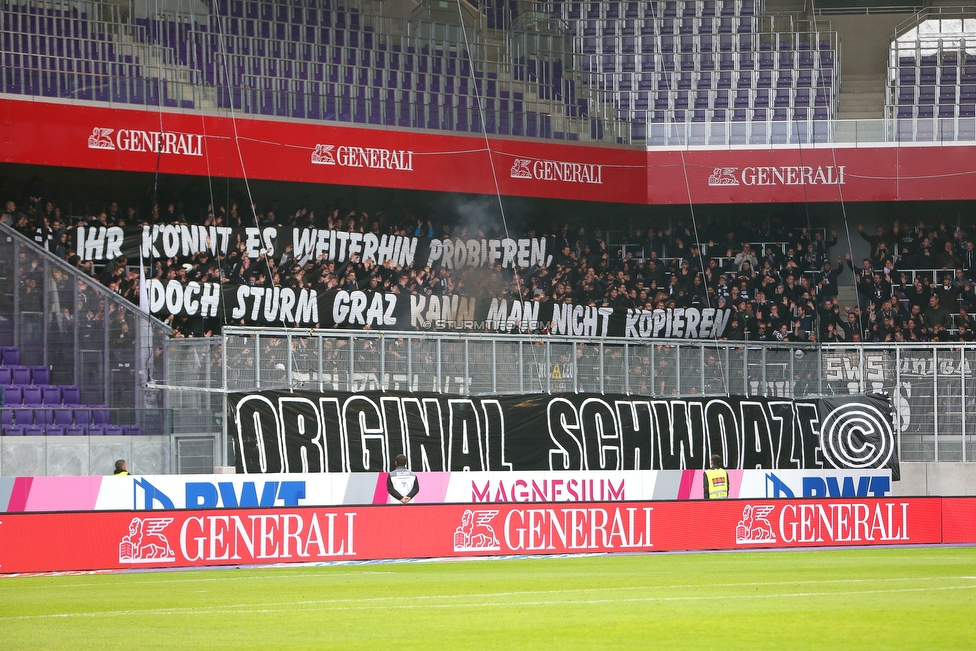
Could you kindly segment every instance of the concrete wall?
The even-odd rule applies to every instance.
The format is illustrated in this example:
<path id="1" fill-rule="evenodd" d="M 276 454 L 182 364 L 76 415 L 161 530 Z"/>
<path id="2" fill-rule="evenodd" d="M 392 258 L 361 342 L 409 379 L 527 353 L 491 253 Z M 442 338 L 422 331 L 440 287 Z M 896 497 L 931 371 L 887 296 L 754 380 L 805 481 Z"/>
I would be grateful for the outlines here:
<path id="1" fill-rule="evenodd" d="M 165 474 L 176 471 L 171 467 L 171 438 L 166 436 L 38 437 L 0 437 L 0 476 L 53 476 L 112 475 L 116 459 L 126 459 L 130 473 L 137 474 Z"/>
<path id="2" fill-rule="evenodd" d="M 901 470 L 901 480 L 892 484 L 892 494 L 896 496 L 976 496 L 976 462 L 902 462 L 900 466 Z"/>
<path id="3" fill-rule="evenodd" d="M 841 75 L 886 75 L 890 44 L 897 26 L 913 15 L 910 11 L 905 13 L 833 15 L 827 16 L 833 29 L 837 31 L 841 46 Z M 843 76 L 840 83 L 843 89 Z"/>

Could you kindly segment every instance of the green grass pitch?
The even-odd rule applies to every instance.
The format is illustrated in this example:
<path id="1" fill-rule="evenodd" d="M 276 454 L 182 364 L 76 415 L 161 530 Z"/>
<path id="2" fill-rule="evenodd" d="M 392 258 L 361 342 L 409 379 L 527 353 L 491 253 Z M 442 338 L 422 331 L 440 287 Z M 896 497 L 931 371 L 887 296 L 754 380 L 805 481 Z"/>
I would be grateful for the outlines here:
<path id="1" fill-rule="evenodd" d="M 222 649 L 226 648 L 325 649 L 901 649 L 976 648 L 976 547 L 947 547 L 644 555 L 373 564 L 0 578 L 0 649 L 44 648 L 149 649 Z"/>

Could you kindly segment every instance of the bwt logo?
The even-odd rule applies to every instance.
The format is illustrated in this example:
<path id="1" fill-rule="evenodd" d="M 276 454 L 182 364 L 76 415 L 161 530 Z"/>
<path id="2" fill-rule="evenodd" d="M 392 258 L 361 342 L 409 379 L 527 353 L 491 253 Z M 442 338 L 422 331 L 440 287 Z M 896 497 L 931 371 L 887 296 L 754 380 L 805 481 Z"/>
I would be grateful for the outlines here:
<path id="1" fill-rule="evenodd" d="M 807 476 L 802 478 L 801 487 L 801 496 L 818 498 L 883 497 L 888 496 L 891 490 L 891 484 L 890 477 L 883 475 L 862 475 L 860 476 L 827 477 Z M 766 498 L 797 498 L 796 490 L 774 473 L 766 473 Z"/>
<path id="2" fill-rule="evenodd" d="M 284 506 L 288 507 L 301 506 L 300 501 L 306 497 L 306 486 L 304 481 L 271 481 L 263 483 L 259 500 L 256 482 L 246 481 L 241 484 L 239 494 L 234 482 L 186 482 L 185 487 L 185 508 L 191 509 L 232 508 L 246 508 Z M 133 510 L 152 510 L 157 509 L 170 510 L 176 508 L 172 499 L 148 481 L 140 478 L 133 480 Z"/>

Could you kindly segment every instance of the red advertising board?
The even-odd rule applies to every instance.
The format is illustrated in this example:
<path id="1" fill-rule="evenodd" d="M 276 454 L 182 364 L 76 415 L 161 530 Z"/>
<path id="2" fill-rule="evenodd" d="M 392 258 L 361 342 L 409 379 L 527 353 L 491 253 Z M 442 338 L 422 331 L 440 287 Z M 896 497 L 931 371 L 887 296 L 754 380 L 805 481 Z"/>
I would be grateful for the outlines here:
<path id="1" fill-rule="evenodd" d="M 352 508 L 300 508 L 154 512 L 150 513 L 104 512 L 5 515 L 0 522 L 0 573 L 149 567 L 170 567 L 490 555 L 619 552 L 938 543 L 942 542 L 942 507 L 940 498 L 805 500 L 734 500 L 718 502 L 631 502 L 533 505 L 528 504 L 371 506 Z"/>
<path id="2" fill-rule="evenodd" d="M 487 194 L 607 202 L 634 204 L 699 204 L 797 202 L 956 200 L 976 198 L 976 145 L 889 143 L 855 145 L 669 150 L 607 145 L 563 144 L 526 140 L 342 126 L 306 120 L 282 120 L 187 113 L 7 99 L 0 101 L 0 161 L 92 169 L 157 172 L 194 175 Z"/>
<path id="3" fill-rule="evenodd" d="M 976 543 L 976 498 L 958 497 L 960 498 L 944 498 L 942 501 L 943 543 Z"/>
<path id="4" fill-rule="evenodd" d="M 497 181 L 500 194 L 640 204 L 646 203 L 644 151 L 632 148 L 558 145 L 531 141 L 492 139 L 490 152 L 484 138 L 372 128 L 350 128 L 304 120 L 284 121 L 248 118 L 232 118 L 194 113 L 159 112 L 15 100 L 0 100 L 0 121 L 5 127 L 0 159 L 6 162 L 111 170 L 154 172 L 168 173 L 378 187 L 418 189 L 495 195 Z"/>

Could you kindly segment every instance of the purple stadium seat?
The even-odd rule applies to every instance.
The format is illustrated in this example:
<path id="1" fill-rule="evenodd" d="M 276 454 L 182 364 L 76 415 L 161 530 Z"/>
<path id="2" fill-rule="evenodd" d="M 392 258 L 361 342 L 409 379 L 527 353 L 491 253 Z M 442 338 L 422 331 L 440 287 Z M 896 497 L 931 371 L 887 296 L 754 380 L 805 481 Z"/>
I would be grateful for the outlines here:
<path id="1" fill-rule="evenodd" d="M 123 431 L 124 435 L 130 435 L 137 436 L 142 434 L 142 430 L 140 426 L 136 425 L 128 425 L 123 427 Z"/>
<path id="2" fill-rule="evenodd" d="M 13 385 L 26 386 L 31 384 L 30 368 L 24 366 L 13 366 L 12 370 Z"/>
<path id="3" fill-rule="evenodd" d="M 92 425 L 108 425 L 111 419 L 109 410 L 105 408 L 92 409 Z"/>
<path id="4" fill-rule="evenodd" d="M 10 385 L 12 382 L 12 373 L 10 368 L 6 366 L 0 366 L 0 385 Z"/>
<path id="5" fill-rule="evenodd" d="M 83 436 L 88 434 L 87 426 L 79 425 L 70 425 L 64 427 L 64 434 L 67 436 Z"/>
<path id="6" fill-rule="evenodd" d="M 4 426 L 13 425 L 13 414 L 11 410 L 7 409 L 2 409 L 4 410 L 0 410 L 0 425 Z"/>
<path id="7" fill-rule="evenodd" d="M 5 436 L 24 436 L 24 428 L 21 426 L 3 426 L 3 432 Z"/>
<path id="8" fill-rule="evenodd" d="M 88 409 L 73 409 L 74 423 L 80 425 L 84 425 L 86 426 L 91 424 L 91 411 Z"/>
<path id="9" fill-rule="evenodd" d="M 41 387 L 42 391 L 42 403 L 45 405 L 60 405 L 62 402 L 62 396 L 61 387 L 56 385 L 45 385 Z"/>
<path id="10" fill-rule="evenodd" d="M 32 409 L 26 409 L 22 408 L 13 410 L 13 419 L 15 425 L 22 426 L 31 425 L 33 422 L 33 418 L 34 414 Z"/>
<path id="11" fill-rule="evenodd" d="M 24 436 L 45 436 L 45 429 L 43 426 L 35 425 L 24 426 Z"/>
<path id="12" fill-rule="evenodd" d="M 53 409 L 54 419 L 54 424 L 65 426 L 71 425 L 73 422 L 73 411 L 69 409 Z"/>
<path id="13" fill-rule="evenodd" d="M 52 409 L 34 409 L 34 423 L 41 426 L 52 425 L 54 424 L 54 414 Z"/>
<path id="14" fill-rule="evenodd" d="M 20 365 L 20 357 L 19 348 L 12 346 L 0 347 L 0 359 L 4 365 L 11 366 L 15 366 Z"/>
<path id="15" fill-rule="evenodd" d="M 13 405 L 18 405 L 22 404 L 22 387 L 13 385 L 3 386 L 4 392 L 4 404 L 8 406 Z"/>
<path id="16" fill-rule="evenodd" d="M 38 386 L 23 386 L 23 405 L 38 405 L 42 404 L 42 389 Z"/>
<path id="17" fill-rule="evenodd" d="M 30 368 L 32 384 L 37 385 L 50 385 L 50 369 L 44 366 L 31 366 Z"/>
<path id="18" fill-rule="evenodd" d="M 104 426 L 97 425 L 93 425 L 88 427 L 88 436 L 105 436 L 105 430 Z"/>
<path id="19" fill-rule="evenodd" d="M 69 385 L 61 387 L 62 401 L 64 405 L 81 405 L 80 393 L 80 389 L 76 386 Z"/>
<path id="20" fill-rule="evenodd" d="M 57 425 L 48 425 L 44 428 L 47 436 L 61 436 L 65 435 L 65 431 L 63 426 Z"/>

